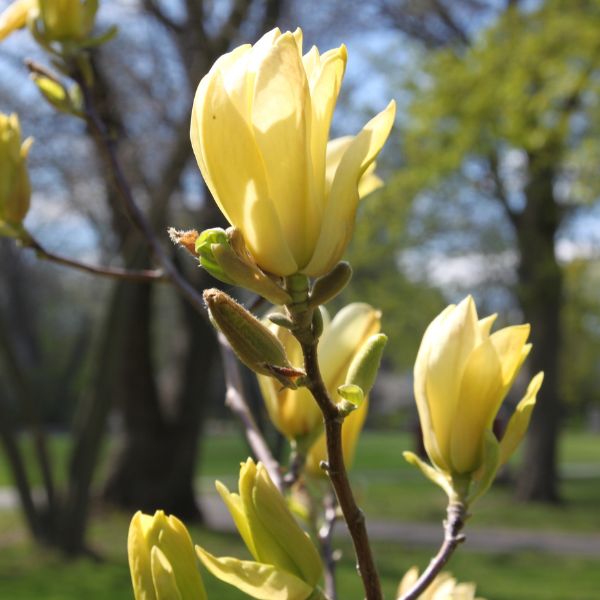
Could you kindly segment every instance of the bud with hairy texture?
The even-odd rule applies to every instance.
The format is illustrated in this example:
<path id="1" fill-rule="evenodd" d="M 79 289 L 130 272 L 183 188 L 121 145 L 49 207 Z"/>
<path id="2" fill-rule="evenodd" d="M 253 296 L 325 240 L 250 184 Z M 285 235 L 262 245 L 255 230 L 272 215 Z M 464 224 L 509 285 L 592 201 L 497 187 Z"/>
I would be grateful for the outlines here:
<path id="1" fill-rule="evenodd" d="M 292 515 L 283 497 L 271 480 L 263 464 L 248 459 L 241 467 L 239 481 L 239 494 L 232 493 L 220 482 L 216 483 L 217 489 L 230 512 L 241 536 L 254 560 L 244 561 L 230 557 L 216 557 L 197 545 L 196 552 L 206 568 L 216 577 L 236 587 L 253 598 L 268 600 L 275 598 L 286 598 L 290 600 L 305 600 L 310 597 L 322 598 L 318 586 L 323 569 L 319 554 L 309 537 L 300 527 Z"/>
<path id="2" fill-rule="evenodd" d="M 194 101 L 191 124 L 191 140 L 200 170 L 212 194 L 228 221 L 241 231 L 248 249 L 262 270 L 273 275 L 286 276 L 300 272 L 315 277 L 328 273 L 340 260 L 352 234 L 358 198 L 379 186 L 381 181 L 372 174 L 374 161 L 390 133 L 395 113 L 394 102 L 369 122 L 358 135 L 328 142 L 330 125 L 345 69 L 347 54 L 345 45 L 321 54 L 316 47 L 302 55 L 302 30 L 282 33 L 274 28 L 253 45 L 243 45 L 220 57 L 200 83 Z"/>
<path id="3" fill-rule="evenodd" d="M 458 305 L 450 305 L 431 323 L 424 335 L 414 367 L 414 389 L 426 450 L 434 468 L 428 466 L 411 453 L 406 453 L 407 459 L 418 467 L 452 496 L 458 494 L 461 500 L 472 501 L 489 487 L 497 470 L 508 458 L 520 441 L 527 427 L 543 377 L 541 372 L 533 378 L 523 399 L 518 406 L 499 444 L 492 432 L 492 424 L 505 397 L 531 348 L 527 341 L 530 328 L 528 324 L 508 327 L 489 334 L 496 315 L 479 320 L 473 299 L 469 296 Z M 476 483 L 475 488 L 466 496 L 471 481 Z"/>
<path id="4" fill-rule="evenodd" d="M 163 511 L 158 511 L 152 516 L 144 514 L 139 511 L 133 516 L 129 529 L 128 544 L 128 555 L 135 600 L 206 600 L 207 596 L 199 572 L 191 538 L 183 523 L 173 516 L 166 516 Z"/>

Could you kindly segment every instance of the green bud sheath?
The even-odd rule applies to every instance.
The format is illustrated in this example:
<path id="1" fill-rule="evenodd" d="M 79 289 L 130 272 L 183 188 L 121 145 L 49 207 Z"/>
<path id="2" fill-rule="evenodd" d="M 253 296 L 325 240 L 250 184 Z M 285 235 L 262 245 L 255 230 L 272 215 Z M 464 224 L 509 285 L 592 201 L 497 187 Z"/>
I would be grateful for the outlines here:
<path id="1" fill-rule="evenodd" d="M 387 335 L 379 333 L 371 336 L 366 340 L 352 361 L 349 368 L 345 383 L 355 385 L 361 388 L 365 396 L 368 395 L 375 381 L 379 368 L 383 351 L 387 341 Z"/>
<path id="2" fill-rule="evenodd" d="M 342 261 L 335 266 L 332 271 L 316 280 L 313 286 L 310 296 L 310 307 L 316 307 L 325 304 L 339 294 L 349 282 L 352 276 L 352 269 L 349 263 Z"/>
<path id="3" fill-rule="evenodd" d="M 204 291 L 203 296 L 213 321 L 225 336 L 241 362 L 257 373 L 273 376 L 273 368 L 292 369 L 288 360 L 283 346 L 276 336 L 255 317 L 232 298 L 222 291 L 213 288 Z"/>

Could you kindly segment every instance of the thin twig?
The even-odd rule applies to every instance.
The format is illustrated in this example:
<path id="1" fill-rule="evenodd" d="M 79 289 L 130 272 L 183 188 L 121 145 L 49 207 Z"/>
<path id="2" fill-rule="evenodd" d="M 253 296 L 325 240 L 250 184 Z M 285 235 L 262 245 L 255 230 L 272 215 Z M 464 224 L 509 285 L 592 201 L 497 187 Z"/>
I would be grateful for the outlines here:
<path id="1" fill-rule="evenodd" d="M 466 517 L 466 510 L 464 505 L 460 503 L 449 503 L 447 510 L 447 518 L 444 522 L 444 540 L 437 554 L 431 561 L 412 588 L 397 600 L 416 600 L 427 588 L 441 571 L 459 544 L 465 540 L 465 536 L 460 532 L 464 526 Z"/>
<path id="2" fill-rule="evenodd" d="M 223 365 L 226 388 L 226 404 L 244 425 L 245 434 L 249 445 L 257 459 L 264 464 L 272 480 L 279 490 L 283 490 L 283 481 L 281 475 L 279 463 L 274 458 L 252 415 L 244 398 L 242 382 L 238 362 L 225 336 L 219 331 L 218 336 Z"/>
<path id="3" fill-rule="evenodd" d="M 335 524 L 338 518 L 338 506 L 334 493 L 328 493 L 324 500 L 324 522 L 318 532 L 318 536 L 324 567 L 325 588 L 327 597 L 331 600 L 337 600 L 337 592 L 335 574 L 336 566 L 337 562 L 336 553 L 332 545 L 332 540 Z"/>
<path id="4" fill-rule="evenodd" d="M 134 282 L 153 282 L 168 281 L 161 269 L 152 270 L 129 270 L 116 267 L 111 267 L 99 266 L 86 263 L 60 255 L 54 253 L 45 249 L 37 240 L 30 238 L 26 241 L 26 246 L 34 250 L 39 258 L 92 274 L 115 279 L 126 280 Z"/>

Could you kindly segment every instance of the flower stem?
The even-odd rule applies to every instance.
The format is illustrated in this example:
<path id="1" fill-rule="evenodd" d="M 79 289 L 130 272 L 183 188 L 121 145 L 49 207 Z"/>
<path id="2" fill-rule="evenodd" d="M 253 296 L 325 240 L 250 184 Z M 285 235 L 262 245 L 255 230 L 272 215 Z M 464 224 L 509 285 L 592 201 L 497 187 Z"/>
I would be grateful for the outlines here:
<path id="1" fill-rule="evenodd" d="M 309 306 L 309 285 L 308 278 L 302 275 L 294 275 L 286 279 L 286 289 L 294 301 L 286 307 L 294 324 L 292 331 L 302 349 L 306 374 L 306 385 L 320 408 L 323 415 L 328 459 L 326 469 L 353 542 L 357 563 L 357 568 L 362 580 L 367 600 L 382 600 L 381 586 L 368 537 L 364 515 L 355 500 L 344 462 L 342 444 L 342 428 L 344 417 L 340 412 L 335 402 L 330 398 L 321 374 L 317 357 L 318 336 L 313 329 L 313 314 L 315 309 Z"/>
<path id="2" fill-rule="evenodd" d="M 416 600 L 426 590 L 443 568 L 450 558 L 457 546 L 464 541 L 465 537 L 461 532 L 467 516 L 465 504 L 457 502 L 452 502 L 448 504 L 447 513 L 447 518 L 444 522 L 444 540 L 436 556 L 432 559 L 430 563 L 410 590 L 397 600 Z"/>

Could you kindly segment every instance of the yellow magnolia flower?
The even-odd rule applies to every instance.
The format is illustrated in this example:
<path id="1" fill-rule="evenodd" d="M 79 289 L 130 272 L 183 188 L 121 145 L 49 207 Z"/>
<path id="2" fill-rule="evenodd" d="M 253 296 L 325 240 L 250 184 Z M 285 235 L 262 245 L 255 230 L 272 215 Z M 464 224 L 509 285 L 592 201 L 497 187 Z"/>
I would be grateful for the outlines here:
<path id="1" fill-rule="evenodd" d="M 13 228 L 19 228 L 29 209 L 30 201 L 30 186 L 26 162 L 27 154 L 33 141 L 31 137 L 21 143 L 21 131 L 18 116 L 15 114 L 7 115 L 0 113 L 0 229 Z"/>
<path id="2" fill-rule="evenodd" d="M 0 41 L 17 29 L 25 27 L 28 21 L 40 17 L 42 26 L 40 33 L 46 41 L 82 41 L 90 34 L 94 26 L 95 18 L 98 7 L 98 0 L 17 0 L 9 5 L 0 15 Z"/>
<path id="3" fill-rule="evenodd" d="M 302 33 L 299 28 L 293 33 L 273 29 L 253 45 L 243 45 L 220 57 L 199 85 L 194 102 L 191 123 L 191 141 L 202 175 L 225 217 L 242 232 L 246 245 L 260 267 L 270 273 L 284 277 L 299 272 L 316 277 L 328 272 L 340 260 L 352 234 L 359 193 L 366 193 L 381 184 L 369 169 L 390 133 L 395 113 L 394 102 L 369 122 L 357 136 L 328 143 L 330 124 L 345 69 L 347 56 L 345 45 L 321 54 L 315 46 L 302 56 Z"/>
<path id="4" fill-rule="evenodd" d="M 418 465 L 430 476 L 436 477 L 439 484 L 446 488 L 440 474 L 448 481 L 485 480 L 487 486 L 500 464 L 506 461 L 521 439 L 527 427 L 543 377 L 541 372 L 533 378 L 525 395 L 519 404 L 499 445 L 491 430 L 501 404 L 531 348 L 527 341 L 530 329 L 528 324 L 507 327 L 490 335 L 495 315 L 479 320 L 473 299 L 469 296 L 456 306 L 450 305 L 430 324 L 423 337 L 414 368 L 414 391 L 423 433 L 425 447 L 437 474 L 431 473 L 431 468 L 420 464 L 414 455 L 408 453 L 408 459 Z"/>
<path id="5" fill-rule="evenodd" d="M 239 481 L 239 494 L 232 493 L 220 482 L 216 483 L 217 489 L 230 512 L 238 530 L 255 561 L 244 561 L 230 557 L 216 557 L 196 545 L 197 553 L 206 568 L 216 577 L 236 587 L 251 597 L 266 600 L 305 600 L 310 596 L 315 599 L 321 597 L 317 587 L 322 574 L 322 563 L 318 552 L 311 540 L 294 519 L 283 497 L 271 480 L 262 463 L 256 464 L 249 458 L 241 467 Z"/>
<path id="6" fill-rule="evenodd" d="M 132 519 L 129 530 L 128 541 L 128 555 L 135 600 L 206 600 L 207 596 L 199 572 L 191 538 L 183 523 L 174 516 L 166 516 L 163 511 L 158 511 L 152 516 L 144 514 L 138 511 Z"/>
<path id="7" fill-rule="evenodd" d="M 38 0 L 39 4 L 40 14 L 44 29 L 43 34 L 47 41 L 81 41 L 89 36 L 93 28 L 98 7 L 98 0 Z"/>
<path id="8" fill-rule="evenodd" d="M 429 587 L 419 596 L 419 600 L 484 600 L 484 598 L 475 598 L 476 586 L 474 583 L 458 583 L 456 579 L 448 572 L 443 572 L 437 575 L 437 576 Z M 398 598 L 409 592 L 418 579 L 419 573 L 417 567 L 412 567 L 404 576 L 399 586 L 397 593 Z"/>
<path id="9" fill-rule="evenodd" d="M 330 323 L 325 315 L 324 329 L 319 342 L 318 360 L 324 381 L 332 399 L 338 399 L 337 388 L 344 383 L 348 370 L 353 359 L 370 336 L 379 331 L 381 313 L 365 303 L 353 303 L 341 309 Z M 261 391 L 270 419 L 279 431 L 289 439 L 301 442 L 313 439 L 321 431 L 323 418 L 320 410 L 308 389 L 303 387 L 294 390 L 285 388 L 271 377 L 259 375 L 258 378 Z M 366 417 L 368 401 L 366 399 L 358 409 L 354 411 L 345 419 L 343 427 L 344 447 L 349 460 L 353 454 L 357 437 Z M 297 367 L 303 367 L 302 351 L 299 344 L 289 330 L 272 324 L 270 326 L 282 343 L 291 364 Z M 314 451 L 309 452 L 311 468 L 316 460 L 316 470 L 321 472 L 318 466 L 319 461 L 327 457 L 320 458 L 320 451 L 324 444 L 324 438 L 316 442 Z"/>

